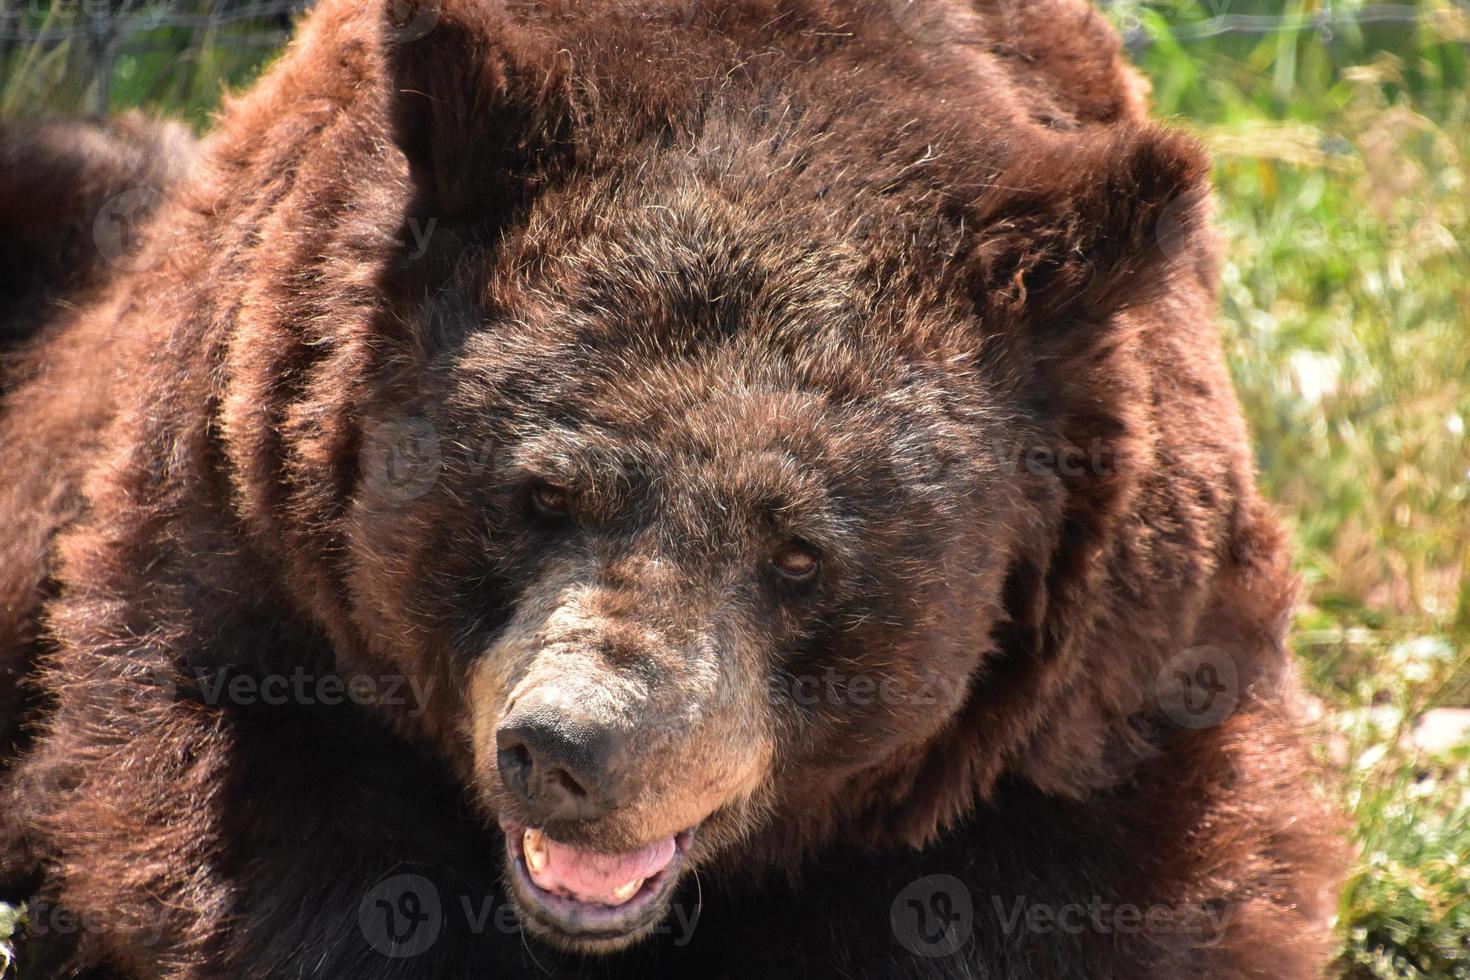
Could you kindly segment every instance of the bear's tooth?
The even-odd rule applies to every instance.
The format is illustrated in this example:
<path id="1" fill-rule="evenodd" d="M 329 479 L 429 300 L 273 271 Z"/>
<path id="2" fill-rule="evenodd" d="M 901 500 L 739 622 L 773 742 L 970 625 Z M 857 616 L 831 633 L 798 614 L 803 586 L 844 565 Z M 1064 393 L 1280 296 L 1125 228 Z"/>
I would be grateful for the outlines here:
<path id="1" fill-rule="evenodd" d="M 546 865 L 548 856 L 543 832 L 527 828 L 523 836 L 523 849 L 528 869 L 534 873 L 540 872 Z"/>
<path id="2" fill-rule="evenodd" d="M 625 884 L 612 892 L 612 898 L 619 904 L 625 903 L 633 898 L 643 886 L 645 878 L 639 878 Z"/>

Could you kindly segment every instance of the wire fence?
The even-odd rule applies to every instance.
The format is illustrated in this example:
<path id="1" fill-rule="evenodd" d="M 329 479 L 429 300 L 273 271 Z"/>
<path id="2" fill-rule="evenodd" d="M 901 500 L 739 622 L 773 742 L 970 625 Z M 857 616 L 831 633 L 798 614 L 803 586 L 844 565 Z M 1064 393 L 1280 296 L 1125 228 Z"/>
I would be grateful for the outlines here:
<path id="1" fill-rule="evenodd" d="M 1343 33 L 1376 25 L 1395 25 L 1431 28 L 1439 38 L 1470 37 L 1464 27 L 1470 20 L 1470 0 L 1448 0 L 1441 4 L 1363 4 L 1347 6 L 1329 2 L 1319 9 L 1284 14 L 1228 13 L 1231 0 L 1164 0 L 1154 3 L 1131 0 L 1101 0 L 1101 5 L 1114 11 L 1120 22 L 1126 43 L 1135 54 L 1154 42 L 1158 27 L 1152 32 L 1141 24 L 1139 10 L 1151 10 L 1168 22 L 1165 31 L 1172 42 L 1185 43 L 1206 41 L 1231 36 L 1253 38 L 1314 33 L 1329 43 Z M 1196 16 L 1204 11 L 1208 16 Z"/>
<path id="2" fill-rule="evenodd" d="M 75 94 L 76 109 L 100 115 L 112 108 L 120 69 L 137 74 L 137 63 L 153 58 L 152 73 L 176 76 L 198 74 L 201 62 L 212 60 L 228 65 L 222 75 L 261 60 L 288 40 L 295 17 L 310 5 L 310 0 L 0 0 L 0 68 L 11 83 L 26 83 L 26 72 L 45 79 L 46 86 Z"/>
<path id="3" fill-rule="evenodd" d="M 1170 25 L 1170 36 L 1177 41 L 1201 40 L 1230 34 L 1261 35 L 1310 31 L 1330 35 L 1349 26 L 1358 27 L 1374 24 L 1419 24 L 1440 17 L 1444 9 L 1408 4 L 1376 4 L 1346 8 L 1328 6 L 1320 10 L 1291 15 L 1233 14 L 1220 13 L 1200 21 Z"/>
<path id="4" fill-rule="evenodd" d="M 182 28 L 194 30 L 214 29 L 255 21 L 269 21 L 291 16 L 309 6 L 310 0 L 222 0 L 201 11 L 198 5 L 181 0 L 141 3 L 120 0 L 98 3 L 72 1 L 32 7 L 43 19 L 39 27 L 25 23 L 21 5 L 13 2 L 0 4 L 0 39 L 25 43 L 50 43 L 102 35 L 122 40 L 131 35 L 167 28 Z M 264 44 L 279 41 L 279 29 L 262 31 L 257 28 L 253 32 Z"/>
<path id="5" fill-rule="evenodd" d="M 258 60 L 286 41 L 295 18 L 312 0 L 0 0 L 0 70 L 8 76 L 27 69 L 48 71 L 57 82 L 77 92 L 82 110 L 99 114 L 110 108 L 120 60 L 152 55 L 201 56 L 204 51 L 247 52 L 243 60 Z M 1470 18 L 1470 0 L 1449 0 L 1445 3 L 1347 5 L 1328 1 L 1317 9 L 1278 14 L 1240 13 L 1228 11 L 1237 0 L 1102 0 L 1121 20 L 1130 48 L 1146 47 L 1154 38 L 1137 17 L 1148 10 L 1166 19 L 1170 37 L 1177 42 L 1192 42 L 1232 35 L 1253 36 L 1317 32 L 1330 38 L 1339 31 L 1376 24 L 1420 25 L 1440 20 L 1447 14 Z"/>

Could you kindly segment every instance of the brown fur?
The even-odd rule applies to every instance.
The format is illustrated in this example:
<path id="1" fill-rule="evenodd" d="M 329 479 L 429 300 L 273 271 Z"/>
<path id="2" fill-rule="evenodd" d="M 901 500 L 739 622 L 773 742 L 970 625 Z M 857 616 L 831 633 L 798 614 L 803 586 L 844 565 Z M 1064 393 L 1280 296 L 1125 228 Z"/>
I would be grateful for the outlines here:
<path id="1" fill-rule="evenodd" d="M 3 656 L 38 685 L 37 737 L 10 780 L 5 818 L 19 841 L 3 867 L 13 886 L 97 918 L 57 967 L 144 977 L 433 976 L 478 973 L 1115 977 L 1313 977 L 1324 959 L 1337 844 L 1310 782 L 1293 714 L 1294 680 L 1282 639 L 1291 593 L 1284 538 L 1254 489 L 1249 448 L 1215 335 L 1205 159 L 1191 139 L 1148 123 L 1141 85 L 1097 12 L 1077 2 L 930 4 L 920 31 L 884 0 L 752 0 L 716 5 L 592 2 L 535 8 L 446 0 L 422 37 L 395 32 L 378 4 L 324 0 L 282 62 L 223 112 L 197 167 L 150 226 L 150 263 L 121 273 L 21 359 L 4 410 Z M 494 733 L 519 696 L 554 684 L 615 739 L 620 804 L 605 816 L 546 828 L 588 848 L 631 848 L 696 824 L 704 908 L 692 943 L 559 941 L 530 916 L 524 938 L 453 929 L 416 959 L 385 959 L 364 942 L 357 908 L 376 880 L 411 867 L 450 896 L 498 894 L 500 818 L 524 817 L 499 775 Z M 1170 922 L 1218 912 L 1217 932 L 1018 934 L 991 920 L 1013 899 L 1157 906 Z M 976 899 L 974 939 L 953 956 L 918 958 L 889 926 L 889 909 L 911 878 L 955 874 Z M 216 682 L 296 673 L 419 682 L 408 704 L 372 686 L 372 706 L 220 699 Z M 1223 650 L 1238 704 L 1210 728 L 1183 725 L 1159 694 L 1182 651 Z M 817 549 L 822 575 L 804 590 L 773 578 L 766 559 L 792 537 Z M 538 481 L 568 488 L 574 512 L 560 524 L 535 518 L 525 496 Z"/>
<path id="2" fill-rule="evenodd" d="M 94 238 L 100 213 L 121 194 L 137 189 L 164 192 L 188 172 L 193 156 L 192 139 L 181 124 L 150 121 L 138 113 L 130 113 L 104 125 L 64 123 L 0 124 L 0 169 L 7 177 L 0 185 L 0 277 L 7 285 L 0 297 L 0 343 L 9 347 L 65 314 L 61 304 L 72 303 L 111 272 Z"/>
<path id="3" fill-rule="evenodd" d="M 194 144 L 184 127 L 130 113 L 107 124 L 41 123 L 0 123 L 0 275 L 6 285 L 0 296 L 0 392 L 29 379 L 25 397 L 57 398 L 53 404 L 37 405 L 26 436 L 49 453 L 26 452 L 12 437 L 0 442 L 0 466 L 5 474 L 0 500 L 3 513 L 19 518 L 6 528 L 5 568 L 0 577 L 0 717 L 0 769 L 7 766 L 25 735 L 20 722 L 35 711 L 36 692 L 22 685 L 38 649 L 38 619 L 34 612 L 47 588 L 45 556 L 53 529 L 76 516 L 80 504 L 74 483 L 51 475 L 66 470 L 65 458 L 84 455 L 92 446 L 104 400 L 82 386 L 52 395 L 43 377 L 58 358 L 26 351 L 51 341 L 105 285 L 114 268 L 98 245 L 97 228 L 107 235 L 118 229 L 105 223 L 129 217 L 115 204 L 130 192 L 144 202 L 161 196 L 190 170 Z M 100 346 L 85 356 L 106 356 Z"/>

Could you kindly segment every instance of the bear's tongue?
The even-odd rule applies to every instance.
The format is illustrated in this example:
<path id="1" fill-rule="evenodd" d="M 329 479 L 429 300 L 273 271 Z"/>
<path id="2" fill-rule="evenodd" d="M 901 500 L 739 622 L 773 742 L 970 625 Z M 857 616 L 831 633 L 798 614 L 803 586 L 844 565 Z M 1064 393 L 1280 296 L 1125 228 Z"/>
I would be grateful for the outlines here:
<path id="1" fill-rule="evenodd" d="M 523 834 L 522 846 L 526 867 L 534 883 L 545 891 L 582 902 L 616 906 L 625 904 L 639 892 L 645 879 L 654 876 L 669 866 L 675 856 L 676 841 L 671 837 L 637 851 L 619 854 L 606 854 L 584 850 L 555 842 L 538 830 L 526 829 Z"/>

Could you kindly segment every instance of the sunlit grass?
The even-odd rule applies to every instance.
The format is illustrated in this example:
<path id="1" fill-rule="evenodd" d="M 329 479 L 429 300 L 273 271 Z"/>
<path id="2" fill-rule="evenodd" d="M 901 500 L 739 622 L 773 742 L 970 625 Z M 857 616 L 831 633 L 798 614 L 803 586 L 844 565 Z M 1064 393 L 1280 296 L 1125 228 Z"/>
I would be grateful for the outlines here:
<path id="1" fill-rule="evenodd" d="M 12 939 L 25 922 L 25 911 L 24 906 L 17 908 L 0 901 L 0 977 L 5 977 L 14 964 L 15 952 Z"/>
<path id="2" fill-rule="evenodd" d="M 1310 685 L 1329 708 L 1326 756 L 1341 773 L 1343 807 L 1352 814 L 1359 857 L 1341 906 L 1342 973 L 1350 977 L 1470 978 L 1470 744 L 1429 755 L 1414 748 L 1413 734 L 1427 708 L 1470 705 L 1470 350 L 1470 106 L 1466 83 L 1470 15 L 1448 3 L 1423 3 L 1420 23 L 1341 30 L 1330 40 L 1317 33 L 1173 43 L 1169 24 L 1198 22 L 1213 13 L 1205 3 L 1126 5 L 1114 13 L 1153 41 L 1139 54 L 1163 114 L 1180 116 L 1199 130 L 1216 155 L 1221 227 L 1228 247 L 1221 309 L 1234 375 L 1256 437 L 1263 485 L 1295 530 L 1303 591 L 1293 640 Z M 1288 16 L 1313 13 L 1314 4 L 1274 4 Z M 1266 3 L 1233 3 L 1229 12 L 1267 12 Z"/>

